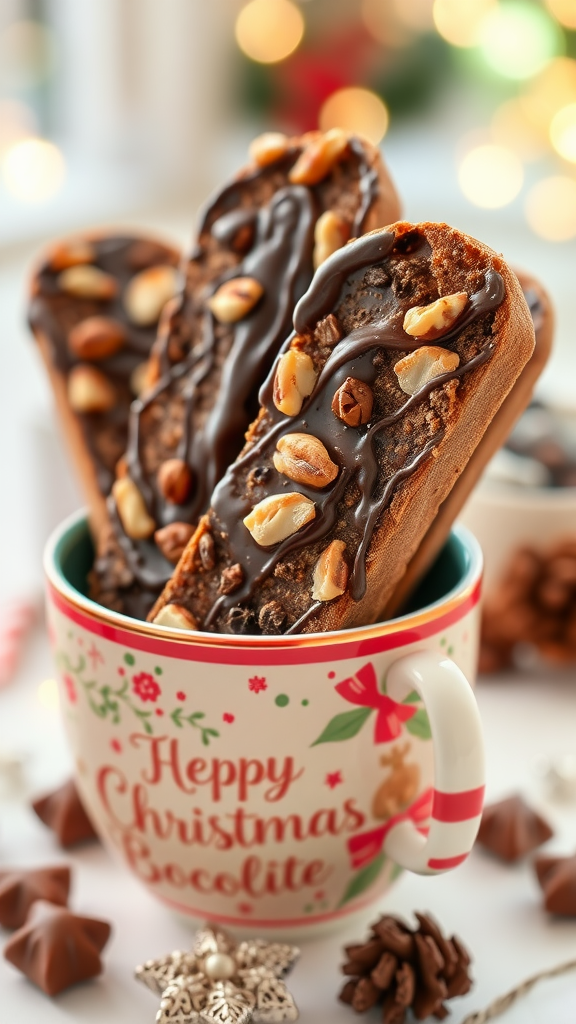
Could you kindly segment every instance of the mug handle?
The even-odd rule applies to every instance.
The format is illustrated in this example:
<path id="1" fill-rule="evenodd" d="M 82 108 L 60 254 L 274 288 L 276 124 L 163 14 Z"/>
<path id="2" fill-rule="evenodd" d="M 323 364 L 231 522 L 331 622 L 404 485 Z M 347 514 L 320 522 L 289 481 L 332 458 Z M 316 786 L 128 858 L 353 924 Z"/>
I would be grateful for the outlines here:
<path id="1" fill-rule="evenodd" d="M 479 710 L 470 685 L 464 674 L 452 660 L 432 652 L 425 651 L 407 655 L 397 660 L 388 671 L 387 678 L 391 688 L 402 685 L 415 689 L 423 699 L 430 722 L 434 748 L 434 788 L 430 827 L 427 837 L 421 834 L 411 820 L 404 819 L 390 830 L 384 844 L 384 852 L 403 868 L 419 874 L 436 874 L 454 868 L 466 859 L 474 843 L 480 824 L 485 786 L 484 746 Z"/>

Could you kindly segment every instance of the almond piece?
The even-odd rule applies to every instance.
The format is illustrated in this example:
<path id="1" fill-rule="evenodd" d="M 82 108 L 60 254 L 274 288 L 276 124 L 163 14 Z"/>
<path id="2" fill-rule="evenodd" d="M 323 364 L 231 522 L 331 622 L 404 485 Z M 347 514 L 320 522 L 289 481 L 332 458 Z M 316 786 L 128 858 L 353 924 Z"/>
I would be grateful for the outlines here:
<path id="1" fill-rule="evenodd" d="M 124 326 L 114 319 L 101 316 L 94 316 L 85 319 L 73 327 L 68 336 L 68 347 L 71 353 L 78 358 L 96 361 L 107 358 L 123 347 L 127 336 Z"/>
<path id="2" fill-rule="evenodd" d="M 89 264 L 72 265 L 60 273 L 57 279 L 57 284 L 61 291 L 74 297 L 81 298 L 108 301 L 115 297 L 118 291 L 118 284 L 114 277 L 106 273 L 97 267 Z"/>
<path id="3" fill-rule="evenodd" d="M 197 631 L 199 627 L 196 619 L 192 613 L 182 606 L 177 604 L 166 604 L 160 611 L 153 620 L 154 624 L 162 626 L 169 627 L 191 631 Z"/>
<path id="4" fill-rule="evenodd" d="M 318 268 L 326 259 L 346 243 L 350 234 L 350 228 L 348 222 L 330 210 L 326 210 L 318 219 L 315 226 L 313 260 L 314 270 Z"/>
<path id="5" fill-rule="evenodd" d="M 78 364 L 71 369 L 68 377 L 67 386 L 68 400 L 72 409 L 78 413 L 99 413 L 109 410 L 115 405 L 117 397 L 115 388 L 104 374 L 91 365 L 83 364 Z"/>
<path id="6" fill-rule="evenodd" d="M 349 136 L 343 129 L 335 128 L 314 139 L 306 146 L 287 176 L 292 184 L 314 185 L 321 181 L 331 170 L 334 164 L 342 158 L 348 146 Z"/>
<path id="7" fill-rule="evenodd" d="M 176 293 L 179 281 L 178 271 L 174 267 L 167 265 L 157 265 L 146 269 L 135 275 L 128 284 L 123 297 L 124 306 L 131 321 L 140 326 L 150 326 L 157 322 L 164 306 Z"/>
<path id="8" fill-rule="evenodd" d="M 331 408 L 334 414 L 347 425 L 351 427 L 357 427 L 369 422 L 372 414 L 373 400 L 373 393 L 369 385 L 353 377 L 348 377 L 335 393 L 332 401 Z"/>
<path id="9" fill-rule="evenodd" d="M 327 450 L 322 442 L 313 435 L 301 433 L 293 433 L 282 436 L 277 443 L 277 449 L 274 453 L 273 460 L 276 470 L 297 483 L 319 488 L 323 488 L 333 481 L 338 473 L 338 466 L 331 460 Z"/>
<path id="10" fill-rule="evenodd" d="M 263 294 L 264 290 L 262 285 L 255 279 L 251 277 L 237 277 L 225 282 L 217 290 L 207 303 L 215 318 L 222 323 L 235 323 L 247 315 L 252 310 Z"/>
<path id="11" fill-rule="evenodd" d="M 140 397 L 153 387 L 154 387 L 160 378 L 160 371 L 159 362 L 156 354 L 153 352 L 149 359 L 138 364 L 134 369 L 130 377 L 130 388 L 133 394 Z"/>
<path id="12" fill-rule="evenodd" d="M 440 337 L 450 329 L 462 313 L 468 302 L 468 295 L 462 292 L 441 297 L 428 305 L 412 307 L 405 315 L 403 325 L 404 331 L 411 336 L 432 341 Z"/>
<path id="13" fill-rule="evenodd" d="M 49 264 L 51 270 L 58 272 L 79 264 L 91 264 L 96 258 L 96 251 L 92 243 L 85 239 L 79 238 L 71 238 L 55 245 L 50 255 Z"/>
<path id="14" fill-rule="evenodd" d="M 341 595 L 345 592 L 348 580 L 349 572 L 348 566 L 343 556 L 346 545 L 342 540 L 333 540 L 322 553 L 317 561 L 314 572 L 312 598 L 318 601 L 329 601 Z"/>
<path id="15" fill-rule="evenodd" d="M 280 357 L 278 362 L 274 381 L 273 400 L 277 409 L 288 416 L 294 416 L 300 412 L 304 399 L 312 393 L 317 376 L 312 359 L 308 354 L 296 348 L 291 348 Z"/>
<path id="16" fill-rule="evenodd" d="M 299 530 L 315 517 L 315 503 L 303 495 L 297 492 L 271 495 L 257 504 L 243 521 L 256 543 L 265 547 L 274 545 L 279 543 Z"/>
<path id="17" fill-rule="evenodd" d="M 192 485 L 192 474 L 188 465 L 183 459 L 173 458 L 162 463 L 158 470 L 157 477 L 158 486 L 165 499 L 172 504 L 179 505 L 183 504 L 189 496 Z"/>
<path id="18" fill-rule="evenodd" d="M 174 522 L 155 531 L 154 536 L 154 541 L 161 552 L 168 561 L 175 565 L 179 560 L 194 531 L 193 525 L 183 522 Z"/>
<path id="19" fill-rule="evenodd" d="M 422 346 L 411 353 L 396 363 L 394 368 L 400 387 L 406 394 L 413 395 L 432 379 L 440 375 L 458 368 L 460 359 L 458 354 L 437 346 Z"/>
<path id="20" fill-rule="evenodd" d="M 285 134 L 277 132 L 267 132 L 260 135 L 253 140 L 249 147 L 249 155 L 252 161 L 259 167 L 264 167 L 276 161 L 286 154 L 290 145 L 289 139 Z"/>
<path id="21" fill-rule="evenodd" d="M 112 492 L 120 519 L 125 532 L 131 539 L 137 540 L 148 539 L 156 529 L 156 523 L 149 514 L 142 495 L 138 487 L 128 475 L 114 481 Z"/>

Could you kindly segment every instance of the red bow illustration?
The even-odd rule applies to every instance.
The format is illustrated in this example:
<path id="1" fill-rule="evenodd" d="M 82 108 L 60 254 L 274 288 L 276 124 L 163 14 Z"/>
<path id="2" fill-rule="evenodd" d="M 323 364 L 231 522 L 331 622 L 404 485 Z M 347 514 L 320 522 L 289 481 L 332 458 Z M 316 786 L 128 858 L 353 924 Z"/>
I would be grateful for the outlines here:
<path id="1" fill-rule="evenodd" d="M 408 809 L 392 817 L 384 824 L 372 830 L 350 838 L 347 844 L 351 859 L 351 865 L 353 869 L 359 869 L 364 867 L 374 859 L 382 850 L 386 836 L 394 826 L 405 820 L 412 820 L 418 831 L 424 835 L 428 833 L 428 826 L 424 823 L 428 821 L 432 812 L 434 791 L 431 786 L 421 794 Z"/>
<path id="2" fill-rule="evenodd" d="M 402 723 L 410 719 L 416 712 L 417 708 L 413 705 L 407 705 L 398 703 L 388 696 L 379 692 L 374 666 L 370 663 L 366 663 L 354 676 L 343 681 L 335 687 L 336 691 L 349 702 L 356 705 L 373 708 L 378 712 L 375 724 L 374 738 L 375 744 L 388 742 L 398 737 L 402 729 Z"/>

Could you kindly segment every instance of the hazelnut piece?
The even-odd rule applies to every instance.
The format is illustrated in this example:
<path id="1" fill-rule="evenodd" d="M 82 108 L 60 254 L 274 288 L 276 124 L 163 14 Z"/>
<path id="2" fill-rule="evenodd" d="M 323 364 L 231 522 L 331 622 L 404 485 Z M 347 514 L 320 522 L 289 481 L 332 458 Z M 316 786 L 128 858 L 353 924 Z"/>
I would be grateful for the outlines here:
<path id="1" fill-rule="evenodd" d="M 373 404 L 373 394 L 369 385 L 353 377 L 348 377 L 335 393 L 333 398 L 331 407 L 334 414 L 348 426 L 355 427 L 368 423 L 371 417 Z"/>
<path id="2" fill-rule="evenodd" d="M 126 330 L 122 324 L 111 318 L 100 316 L 93 316 L 83 320 L 73 327 L 68 336 L 68 347 L 71 353 L 78 358 L 96 361 L 107 358 L 122 348 L 126 340 Z"/>
<path id="3" fill-rule="evenodd" d="M 179 560 L 194 531 L 192 525 L 182 522 L 174 522 L 155 531 L 154 536 L 154 541 L 161 552 L 168 561 L 175 565 Z"/>
<path id="4" fill-rule="evenodd" d="M 160 492 L 169 503 L 177 505 L 184 504 L 189 496 L 192 484 L 192 474 L 188 465 L 183 459 L 173 458 L 162 463 L 158 470 L 157 481 Z"/>

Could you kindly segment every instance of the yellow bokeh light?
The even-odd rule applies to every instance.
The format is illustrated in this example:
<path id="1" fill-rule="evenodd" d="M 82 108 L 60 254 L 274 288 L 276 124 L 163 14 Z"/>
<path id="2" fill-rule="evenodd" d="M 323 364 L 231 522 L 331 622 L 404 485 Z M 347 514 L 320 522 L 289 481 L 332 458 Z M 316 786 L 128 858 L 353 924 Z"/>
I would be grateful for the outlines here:
<path id="1" fill-rule="evenodd" d="M 243 53 L 253 60 L 262 63 L 276 63 L 288 57 L 299 45 L 304 33 L 304 21 L 301 11 L 291 0 L 250 0 L 238 14 L 235 27 L 236 40 Z"/>
<path id="2" fill-rule="evenodd" d="M 509 79 L 520 80 L 531 77 L 541 71 L 552 58 L 556 56 L 562 45 L 561 35 L 556 24 L 542 8 L 527 0 L 508 0 L 508 3 L 500 3 L 487 15 L 482 24 L 480 44 L 482 53 L 488 65 L 499 74 Z"/>
<path id="3" fill-rule="evenodd" d="M 546 4 L 551 13 L 556 17 L 559 22 L 566 27 L 572 29 L 576 29 L 576 4 L 575 0 L 546 0 Z"/>
<path id="4" fill-rule="evenodd" d="M 362 0 L 361 13 L 364 22 L 371 35 L 384 46 L 397 48 L 408 45 L 414 37 L 414 33 L 427 31 L 433 27 L 432 10 L 433 0 L 366 0 Z"/>
<path id="5" fill-rule="evenodd" d="M 63 184 L 65 173 L 64 159 L 60 151 L 53 143 L 37 138 L 29 138 L 17 142 L 6 150 L 2 162 L 2 174 L 6 189 L 16 198 L 24 202 L 43 202 L 53 197 Z"/>
<path id="6" fill-rule="evenodd" d="M 569 161 L 576 162 L 576 104 L 572 104 L 561 109 L 554 117 L 550 126 L 550 138 L 553 146 L 560 156 Z"/>
<path id="7" fill-rule="evenodd" d="M 533 231 L 542 238 L 551 241 L 565 241 L 576 237 L 576 181 L 568 176 L 550 176 L 536 184 L 528 194 L 525 207 L 527 220 Z"/>
<path id="8" fill-rule="evenodd" d="M 351 87 L 337 90 L 324 102 L 319 115 L 319 126 L 323 132 L 335 128 L 342 128 L 365 137 L 375 144 L 379 143 L 386 133 L 389 121 L 388 111 L 382 99 L 372 91 L 359 87 Z"/>
<path id="9" fill-rule="evenodd" d="M 557 112 L 564 107 L 576 102 L 576 61 L 566 57 L 560 57 L 553 60 L 535 80 L 531 82 L 528 90 L 527 97 L 530 101 L 531 115 L 541 128 L 547 135 L 552 118 Z"/>
<path id="10" fill-rule="evenodd" d="M 492 139 L 497 144 L 509 147 L 515 151 L 522 160 L 535 160 L 544 155 L 548 150 L 548 133 L 541 129 L 533 115 L 532 106 L 529 99 L 525 97 L 517 97 L 504 102 L 498 107 L 494 113 L 491 124 Z"/>
<path id="11" fill-rule="evenodd" d="M 37 692 L 37 698 L 40 704 L 49 711 L 57 711 L 59 706 L 58 682 L 53 678 L 49 678 L 42 681 L 38 687 Z"/>
<path id="12" fill-rule="evenodd" d="M 486 17 L 492 12 L 496 5 L 496 0 L 434 0 L 433 9 L 433 20 L 439 34 L 452 45 L 465 48 L 475 46 L 479 42 Z"/>
<path id="13" fill-rule="evenodd" d="M 399 20 L 409 28 L 418 31 L 426 31 L 432 28 L 434 23 L 432 14 L 433 4 L 433 0 L 399 0 L 392 0 L 394 10 Z"/>
<path id="14" fill-rule="evenodd" d="M 509 148 L 493 144 L 485 144 L 477 147 L 468 152 L 460 164 L 458 174 L 460 186 L 465 196 L 477 206 L 494 209 L 502 207 L 513 201 L 520 191 L 523 183 L 523 166 L 517 155 Z"/>

